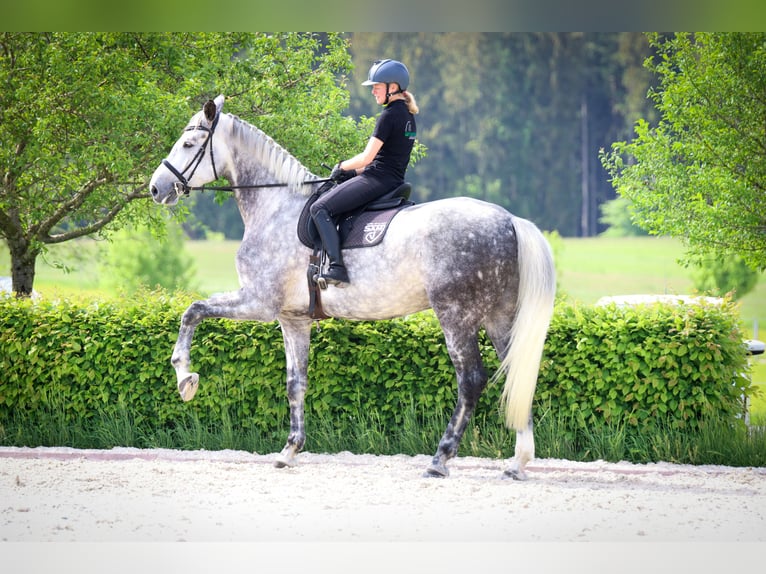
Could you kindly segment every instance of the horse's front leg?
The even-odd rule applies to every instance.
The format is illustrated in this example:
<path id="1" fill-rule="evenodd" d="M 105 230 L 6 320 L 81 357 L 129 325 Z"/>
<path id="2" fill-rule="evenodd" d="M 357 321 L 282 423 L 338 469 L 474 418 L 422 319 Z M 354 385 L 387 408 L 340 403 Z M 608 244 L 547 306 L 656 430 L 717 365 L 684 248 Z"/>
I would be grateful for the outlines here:
<path id="1" fill-rule="evenodd" d="M 281 468 L 294 466 L 296 456 L 302 449 L 305 443 L 304 402 L 307 385 L 307 377 L 311 321 L 301 320 L 279 320 L 282 328 L 285 348 L 287 377 L 287 391 L 290 413 L 290 430 L 287 442 L 275 462 L 276 468 Z"/>
<path id="2" fill-rule="evenodd" d="M 270 315 L 255 304 L 253 294 L 243 290 L 215 296 L 205 300 L 196 301 L 187 308 L 182 317 L 178 337 L 171 358 L 171 363 L 176 372 L 178 390 L 183 400 L 188 401 L 194 397 L 199 385 L 199 375 L 191 370 L 190 350 L 195 329 L 203 320 L 210 318 L 224 318 L 240 320 L 252 320 L 269 321 L 274 319 L 274 314 Z"/>
<path id="3" fill-rule="evenodd" d="M 177 380 L 177 387 L 182 399 L 187 402 L 192 399 L 196 393 L 199 383 L 199 374 L 190 371 L 190 350 L 194 332 L 198 324 L 205 318 L 210 316 L 205 301 L 196 301 L 189 306 L 182 316 L 178 337 L 171 358 L 171 363 L 176 372 Z"/>

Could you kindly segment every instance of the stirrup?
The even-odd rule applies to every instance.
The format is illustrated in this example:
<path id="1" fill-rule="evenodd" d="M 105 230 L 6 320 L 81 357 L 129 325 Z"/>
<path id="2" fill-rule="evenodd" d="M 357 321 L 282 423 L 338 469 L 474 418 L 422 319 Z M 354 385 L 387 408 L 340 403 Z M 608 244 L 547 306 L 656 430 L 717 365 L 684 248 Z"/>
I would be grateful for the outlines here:
<path id="1" fill-rule="evenodd" d="M 321 290 L 326 290 L 328 286 L 328 284 L 324 276 L 321 275 L 317 273 L 313 275 L 312 279 L 313 283 L 317 285 Z"/>

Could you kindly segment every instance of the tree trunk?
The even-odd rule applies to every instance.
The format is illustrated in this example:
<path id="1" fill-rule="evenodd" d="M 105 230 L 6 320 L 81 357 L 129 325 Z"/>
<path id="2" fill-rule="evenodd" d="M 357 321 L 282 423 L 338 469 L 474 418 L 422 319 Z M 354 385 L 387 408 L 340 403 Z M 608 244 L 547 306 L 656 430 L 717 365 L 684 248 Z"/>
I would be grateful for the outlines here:
<path id="1" fill-rule="evenodd" d="M 10 251 L 11 259 L 12 288 L 17 297 L 29 297 L 32 295 L 35 276 L 36 259 L 40 252 L 39 249 L 32 249 L 29 244 L 25 239 L 17 240 L 8 239 L 8 246 Z"/>
<path id="2" fill-rule="evenodd" d="M 583 238 L 592 236 L 591 225 L 591 205 L 592 201 L 589 183 L 589 146 L 588 113 L 587 97 L 584 92 L 581 97 L 581 112 L 580 116 L 581 120 L 581 211 L 580 234 Z"/>

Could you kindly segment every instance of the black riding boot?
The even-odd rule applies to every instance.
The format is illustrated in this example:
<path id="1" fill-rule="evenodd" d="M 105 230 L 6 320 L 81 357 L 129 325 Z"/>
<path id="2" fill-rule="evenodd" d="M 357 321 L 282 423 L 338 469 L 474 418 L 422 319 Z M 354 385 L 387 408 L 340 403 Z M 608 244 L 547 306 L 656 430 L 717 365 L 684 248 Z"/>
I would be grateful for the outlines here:
<path id="1" fill-rule="evenodd" d="M 348 283 L 349 279 L 342 259 L 339 236 L 335 224 L 326 209 L 319 209 L 312 217 L 323 243 L 324 248 L 328 255 L 330 263 L 329 270 L 323 276 L 329 284 L 337 285 L 340 283 Z"/>

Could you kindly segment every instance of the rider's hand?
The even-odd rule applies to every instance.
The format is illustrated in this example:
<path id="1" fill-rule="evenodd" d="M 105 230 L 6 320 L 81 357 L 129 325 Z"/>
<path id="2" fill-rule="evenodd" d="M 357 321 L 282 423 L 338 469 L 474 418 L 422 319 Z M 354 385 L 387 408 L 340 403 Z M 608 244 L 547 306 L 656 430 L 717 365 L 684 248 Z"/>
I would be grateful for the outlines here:
<path id="1" fill-rule="evenodd" d="M 339 184 L 355 176 L 356 172 L 352 170 L 345 170 L 340 167 L 340 163 L 338 163 L 333 169 L 329 178 Z"/>

